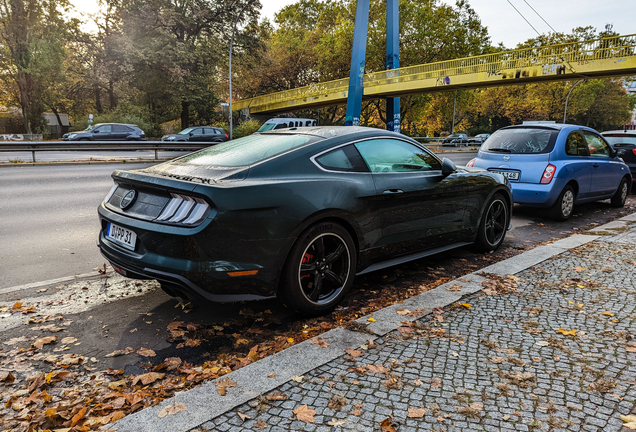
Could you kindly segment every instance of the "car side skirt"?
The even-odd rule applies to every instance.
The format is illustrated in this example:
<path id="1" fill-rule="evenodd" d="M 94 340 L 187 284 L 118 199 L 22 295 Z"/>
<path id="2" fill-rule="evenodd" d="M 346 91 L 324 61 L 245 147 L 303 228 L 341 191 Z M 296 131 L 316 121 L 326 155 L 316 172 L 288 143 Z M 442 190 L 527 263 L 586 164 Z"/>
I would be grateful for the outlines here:
<path id="1" fill-rule="evenodd" d="M 453 249 L 471 244 L 471 242 L 458 242 L 452 244 L 443 246 L 398 257 L 388 260 L 376 263 L 355 274 L 358 275 L 362 275 L 367 273 L 394 266 L 425 257 L 447 251 Z"/>

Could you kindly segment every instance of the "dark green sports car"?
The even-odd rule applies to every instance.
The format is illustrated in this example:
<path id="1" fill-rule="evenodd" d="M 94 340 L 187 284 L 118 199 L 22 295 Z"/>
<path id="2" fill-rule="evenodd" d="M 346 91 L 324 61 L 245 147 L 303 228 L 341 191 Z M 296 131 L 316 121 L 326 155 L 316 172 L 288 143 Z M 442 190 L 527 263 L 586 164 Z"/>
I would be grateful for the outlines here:
<path id="1" fill-rule="evenodd" d="M 130 278 L 157 279 L 167 293 L 181 298 L 235 301 L 278 296 L 285 304 L 308 316 L 333 311 L 352 285 L 354 276 L 472 243 L 481 251 L 495 250 L 503 241 L 510 221 L 512 198 L 508 182 L 502 175 L 479 169 L 457 168 L 449 159 L 441 159 L 416 142 L 396 133 L 361 127 L 311 127 L 270 131 L 226 142 L 147 169 L 113 172 L 114 186 L 98 209 L 101 221 L 100 248 L 115 270 Z"/>

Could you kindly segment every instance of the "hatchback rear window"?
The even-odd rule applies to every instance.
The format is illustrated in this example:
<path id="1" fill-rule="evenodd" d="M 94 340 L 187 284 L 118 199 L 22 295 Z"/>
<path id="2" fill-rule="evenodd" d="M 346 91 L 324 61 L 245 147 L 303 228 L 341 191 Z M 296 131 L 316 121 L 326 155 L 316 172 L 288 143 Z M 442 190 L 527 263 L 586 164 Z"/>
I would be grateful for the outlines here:
<path id="1" fill-rule="evenodd" d="M 636 134 L 603 134 L 603 136 L 608 142 L 608 143 L 612 145 L 624 143 L 625 144 L 631 144 L 636 145 Z"/>
<path id="2" fill-rule="evenodd" d="M 210 147 L 176 160 L 175 163 L 196 165 L 226 167 L 231 167 L 248 166 L 301 146 L 308 143 L 317 141 L 319 138 L 313 136 L 301 135 L 285 135 L 279 134 L 269 135 L 262 135 L 258 134 L 224 142 Z"/>
<path id="3" fill-rule="evenodd" d="M 494 132 L 482 147 L 482 151 L 496 152 L 518 154 L 529 154 L 548 153 L 552 151 L 559 131 L 557 130 L 538 128 L 512 128 L 510 129 L 502 129 Z"/>

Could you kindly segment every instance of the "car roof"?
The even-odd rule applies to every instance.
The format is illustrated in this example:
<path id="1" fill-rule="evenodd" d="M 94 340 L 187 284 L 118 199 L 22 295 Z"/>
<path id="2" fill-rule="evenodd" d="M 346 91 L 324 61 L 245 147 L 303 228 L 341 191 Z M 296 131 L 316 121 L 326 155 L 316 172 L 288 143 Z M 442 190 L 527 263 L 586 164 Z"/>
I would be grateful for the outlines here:
<path id="1" fill-rule="evenodd" d="M 620 129 L 622 130 L 618 130 L 606 131 L 601 133 L 602 135 L 609 134 L 615 134 L 632 135 L 636 135 L 636 130 L 626 130 Z"/>

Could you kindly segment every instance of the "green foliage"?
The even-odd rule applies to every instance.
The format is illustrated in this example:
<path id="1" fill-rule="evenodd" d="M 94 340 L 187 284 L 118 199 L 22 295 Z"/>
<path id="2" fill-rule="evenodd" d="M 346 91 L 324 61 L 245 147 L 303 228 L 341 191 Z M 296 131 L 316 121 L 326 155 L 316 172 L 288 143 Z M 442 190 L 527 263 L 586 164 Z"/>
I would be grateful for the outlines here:
<path id="1" fill-rule="evenodd" d="M 233 128 L 233 138 L 239 138 L 250 135 L 257 131 L 261 127 L 261 123 L 255 120 L 249 120 L 241 123 L 237 126 Z"/>

